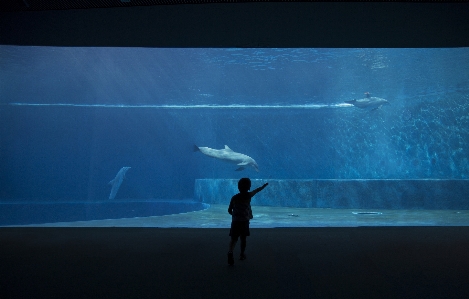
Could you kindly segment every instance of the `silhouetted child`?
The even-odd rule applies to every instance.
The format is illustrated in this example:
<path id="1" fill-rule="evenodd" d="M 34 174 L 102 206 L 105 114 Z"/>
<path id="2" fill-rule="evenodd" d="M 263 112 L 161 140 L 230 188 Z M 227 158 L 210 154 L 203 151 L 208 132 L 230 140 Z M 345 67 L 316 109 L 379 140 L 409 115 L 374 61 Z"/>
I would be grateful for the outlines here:
<path id="1" fill-rule="evenodd" d="M 230 203 L 228 210 L 228 213 L 232 215 L 232 220 L 230 232 L 231 240 L 229 244 L 228 259 L 228 264 L 232 265 L 234 264 L 233 251 L 239 237 L 241 240 L 241 247 L 240 260 L 246 259 L 245 251 L 246 245 L 246 237 L 250 235 L 249 226 L 249 220 L 253 218 L 250 202 L 252 197 L 266 187 L 269 183 L 266 183 L 262 186 L 250 192 L 248 191 L 251 187 L 251 182 L 249 178 L 241 178 L 238 183 L 238 188 L 240 192 L 232 197 Z"/>

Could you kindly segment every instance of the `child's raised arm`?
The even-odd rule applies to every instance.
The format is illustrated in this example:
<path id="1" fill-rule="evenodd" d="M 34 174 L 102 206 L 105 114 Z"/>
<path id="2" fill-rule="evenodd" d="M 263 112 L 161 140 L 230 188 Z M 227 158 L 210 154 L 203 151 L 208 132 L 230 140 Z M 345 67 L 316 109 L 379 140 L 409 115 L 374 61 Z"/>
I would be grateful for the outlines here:
<path id="1" fill-rule="evenodd" d="M 269 183 L 266 183 L 260 187 L 257 188 L 250 192 L 251 196 L 253 196 L 264 189 L 268 184 Z"/>

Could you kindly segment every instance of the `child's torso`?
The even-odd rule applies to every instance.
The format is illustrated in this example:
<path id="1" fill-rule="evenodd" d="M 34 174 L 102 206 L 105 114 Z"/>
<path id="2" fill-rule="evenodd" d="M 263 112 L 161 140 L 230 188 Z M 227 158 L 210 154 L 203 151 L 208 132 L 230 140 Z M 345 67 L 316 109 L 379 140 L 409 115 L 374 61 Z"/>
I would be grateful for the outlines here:
<path id="1" fill-rule="evenodd" d="M 245 193 L 239 193 L 233 196 L 231 200 L 233 204 L 232 219 L 234 221 L 249 221 L 250 219 L 250 209 L 251 195 L 247 192 Z"/>

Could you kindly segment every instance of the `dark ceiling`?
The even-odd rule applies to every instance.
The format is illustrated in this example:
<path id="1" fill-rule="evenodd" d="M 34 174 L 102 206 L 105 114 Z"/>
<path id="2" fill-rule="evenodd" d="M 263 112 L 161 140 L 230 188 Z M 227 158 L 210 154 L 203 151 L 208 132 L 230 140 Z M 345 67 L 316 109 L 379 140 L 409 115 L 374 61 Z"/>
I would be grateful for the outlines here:
<path id="1" fill-rule="evenodd" d="M 451 3 L 388 1 L 328 2 L 211 0 L 0 0 L 0 44 L 9 45 L 65 46 L 156 47 L 323 47 L 374 47 L 469 47 L 469 6 L 467 2 Z"/>
<path id="2" fill-rule="evenodd" d="M 166 5 L 193 4 L 227 3 L 267 2 L 294 2 L 290 0 L 279 0 L 275 1 L 263 0 L 2 0 L 0 3 L 0 9 L 4 11 L 32 11 L 55 10 L 81 9 L 100 8 L 128 7 L 141 6 Z"/>
<path id="3" fill-rule="evenodd" d="M 310 0 L 308 1 L 281 0 L 271 1 L 273 0 L 2 0 L 0 3 L 0 11 L 33 11 L 56 10 L 81 9 L 100 8 L 126 7 L 143 6 L 166 5 L 193 4 L 227 3 L 279 2 L 329 2 L 327 1 Z M 446 0 L 442 0 L 424 1 L 420 0 L 406 1 L 393 0 L 368 1 L 351 0 L 347 1 L 333 1 L 336 2 L 410 2 L 422 3 L 427 2 L 431 3 L 442 2 L 449 2 Z M 454 2 L 466 2 L 464 1 L 451 1 Z"/>
<path id="4" fill-rule="evenodd" d="M 27 11 L 50 10 L 86 9 L 95 8 L 129 7 L 136 6 L 167 5 L 186 4 L 200 4 L 205 3 L 228 2 L 238 2 L 240 1 L 207 0 L 2 0 L 0 3 L 0 8 L 4 11 Z"/>

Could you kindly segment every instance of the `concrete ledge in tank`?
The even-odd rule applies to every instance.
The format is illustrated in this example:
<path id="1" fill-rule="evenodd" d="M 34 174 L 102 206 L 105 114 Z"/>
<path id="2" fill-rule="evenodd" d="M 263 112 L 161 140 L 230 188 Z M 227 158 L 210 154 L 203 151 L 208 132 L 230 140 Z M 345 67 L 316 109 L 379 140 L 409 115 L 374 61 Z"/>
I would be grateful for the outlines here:
<path id="1" fill-rule="evenodd" d="M 258 187 L 268 181 L 269 186 L 253 198 L 252 205 L 312 208 L 399 209 L 469 209 L 469 180 L 452 180 L 430 179 L 407 180 L 391 179 L 337 180 L 333 179 L 323 180 L 309 180 L 253 179 L 251 190 Z M 219 204 L 228 204 L 232 196 L 238 192 L 237 185 L 238 179 L 196 179 L 195 184 L 195 200 L 206 203 Z"/>

